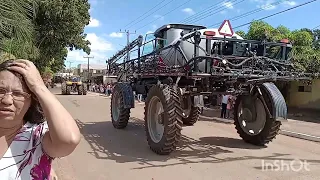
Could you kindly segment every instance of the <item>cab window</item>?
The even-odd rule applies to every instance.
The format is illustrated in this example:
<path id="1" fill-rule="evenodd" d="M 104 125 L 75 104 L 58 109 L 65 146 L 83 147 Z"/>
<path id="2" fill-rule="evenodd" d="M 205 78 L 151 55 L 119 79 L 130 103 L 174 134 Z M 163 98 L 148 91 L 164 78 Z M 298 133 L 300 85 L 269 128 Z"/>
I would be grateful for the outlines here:
<path id="1" fill-rule="evenodd" d="M 142 48 L 143 48 L 142 51 L 142 55 L 145 55 L 153 52 L 154 51 L 155 41 L 155 37 L 153 33 L 151 34 L 146 34 L 145 38 L 144 43 L 147 42 L 149 43 L 144 44 Z"/>

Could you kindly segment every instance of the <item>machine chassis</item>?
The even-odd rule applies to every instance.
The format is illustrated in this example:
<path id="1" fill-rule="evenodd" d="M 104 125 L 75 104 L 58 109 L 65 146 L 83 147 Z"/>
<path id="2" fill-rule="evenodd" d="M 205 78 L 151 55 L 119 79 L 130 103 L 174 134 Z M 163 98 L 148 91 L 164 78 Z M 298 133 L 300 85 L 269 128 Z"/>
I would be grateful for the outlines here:
<path id="1" fill-rule="evenodd" d="M 166 40 L 161 37 L 157 37 L 157 33 L 167 30 L 157 30 L 155 39 L 141 43 L 144 39 L 140 36 L 108 60 L 109 72 L 118 76 L 111 105 L 112 121 L 115 128 L 125 128 L 129 120 L 131 108 L 134 108 L 134 101 L 133 90 L 137 94 L 146 95 L 145 110 L 145 124 L 148 143 L 153 152 L 160 154 L 168 154 L 175 150 L 180 139 L 183 125 L 193 125 L 199 118 L 199 109 L 203 96 L 210 96 L 220 94 L 231 94 L 237 97 L 235 105 L 234 122 L 237 132 L 244 141 L 257 145 L 265 145 L 274 139 L 280 129 L 281 121 L 287 119 L 287 106 L 281 93 L 274 83 L 278 81 L 289 81 L 298 80 L 309 81 L 316 75 L 297 72 L 291 62 L 289 55 L 292 45 L 287 42 L 270 42 L 221 37 L 216 37 L 199 30 L 199 26 L 188 26 L 187 33 L 181 32 L 181 37 L 177 40 L 164 47 L 156 47 L 159 42 Z M 185 40 L 193 45 L 193 57 L 188 59 L 181 44 Z M 138 57 L 133 59 L 125 59 L 123 63 L 116 63 L 117 60 L 132 51 L 137 51 Z M 152 41 L 153 44 L 153 52 L 141 56 L 141 48 Z M 167 54 L 175 55 L 174 65 L 168 66 L 166 60 L 173 58 L 162 55 L 164 51 L 175 51 Z M 272 48 L 276 49 L 277 58 L 268 57 L 268 53 L 272 52 Z M 206 49 L 200 46 L 200 41 L 205 41 Z M 164 26 L 167 27 L 179 28 L 178 24 Z M 200 68 L 199 64 L 204 62 L 204 67 Z M 244 120 L 249 126 L 243 125 Z M 185 28 L 187 25 L 179 25 Z M 159 138 L 156 134 L 162 134 Z M 256 130 L 250 133 L 252 129 Z"/>

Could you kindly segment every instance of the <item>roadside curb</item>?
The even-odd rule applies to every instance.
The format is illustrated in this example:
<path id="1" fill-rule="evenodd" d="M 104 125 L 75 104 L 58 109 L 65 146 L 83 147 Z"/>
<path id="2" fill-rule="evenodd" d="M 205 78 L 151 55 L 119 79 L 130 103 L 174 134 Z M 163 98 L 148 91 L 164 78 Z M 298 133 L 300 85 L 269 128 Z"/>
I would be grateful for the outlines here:
<path id="1" fill-rule="evenodd" d="M 107 97 L 111 97 L 112 96 L 108 96 L 102 93 L 92 92 L 88 91 L 88 93 L 94 95 Z"/>
<path id="2" fill-rule="evenodd" d="M 320 142 L 320 137 L 315 136 L 307 134 L 295 132 L 286 130 L 282 130 L 281 129 L 280 134 L 287 136 L 296 138 L 315 142 Z"/>
<path id="3" fill-rule="evenodd" d="M 225 119 L 214 117 L 209 117 L 201 115 L 200 114 L 200 118 L 207 120 L 211 120 L 221 123 L 229 124 L 233 124 L 233 120 Z"/>
<path id="4" fill-rule="evenodd" d="M 279 134 L 295 138 L 311 141 L 316 142 L 320 142 L 320 137 L 307 134 L 291 131 L 281 129 L 279 133 Z M 209 117 L 200 115 L 200 118 L 207 120 L 216 121 L 214 122 L 229 124 L 233 124 L 233 120 L 223 119 L 215 117 Z"/>

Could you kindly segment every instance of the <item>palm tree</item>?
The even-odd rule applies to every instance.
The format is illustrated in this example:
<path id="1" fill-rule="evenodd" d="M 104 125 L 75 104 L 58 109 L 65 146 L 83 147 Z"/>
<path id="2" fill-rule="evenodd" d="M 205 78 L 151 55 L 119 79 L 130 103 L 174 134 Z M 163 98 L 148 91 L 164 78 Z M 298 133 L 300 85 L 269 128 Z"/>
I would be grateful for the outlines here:
<path id="1" fill-rule="evenodd" d="M 25 54 L 23 51 L 30 53 L 30 51 L 34 51 L 32 47 L 33 47 L 34 29 L 33 18 L 34 20 L 37 6 L 37 0 L 0 0 L 0 53 L 7 53 L 15 55 L 17 57 L 21 56 L 21 53 Z M 19 52 L 15 51 L 19 49 Z"/>

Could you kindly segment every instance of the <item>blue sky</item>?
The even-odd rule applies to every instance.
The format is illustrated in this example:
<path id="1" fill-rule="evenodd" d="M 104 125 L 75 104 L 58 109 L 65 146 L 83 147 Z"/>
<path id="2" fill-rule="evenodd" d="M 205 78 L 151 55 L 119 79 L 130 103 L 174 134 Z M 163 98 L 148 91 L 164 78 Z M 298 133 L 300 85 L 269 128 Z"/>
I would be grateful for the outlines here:
<path id="1" fill-rule="evenodd" d="M 147 32 L 151 32 L 165 24 L 186 22 L 189 24 L 203 25 L 209 27 L 216 25 L 212 28 L 218 28 L 220 23 L 225 19 L 230 19 L 261 7 L 264 10 L 230 22 L 233 27 L 244 24 L 251 21 L 306 2 L 310 0 L 283 0 L 284 2 L 277 5 L 273 5 L 277 0 L 179 0 L 119 0 L 115 1 L 107 0 L 89 0 L 91 6 L 90 11 L 91 19 L 90 24 L 84 29 L 87 34 L 87 38 L 91 43 L 91 47 L 92 51 L 90 55 L 95 57 L 90 62 L 97 64 L 105 64 L 105 60 L 114 54 L 126 44 L 126 35 L 118 32 L 128 29 L 133 32 L 136 31 L 136 34 L 132 34 L 130 38 L 132 40 L 140 34 L 144 36 Z M 313 28 L 320 25 L 319 13 L 320 7 L 320 0 L 315 2 L 264 20 L 275 27 L 282 24 L 291 30 L 303 28 Z M 66 67 L 68 68 L 71 62 L 72 67 L 76 66 L 81 63 L 86 63 L 86 59 L 82 57 L 87 55 L 81 51 L 70 51 L 66 61 Z M 236 29 L 247 31 L 249 25 Z M 162 3 L 152 10 L 149 10 L 159 3 Z M 148 11 L 143 17 L 139 17 Z"/>

